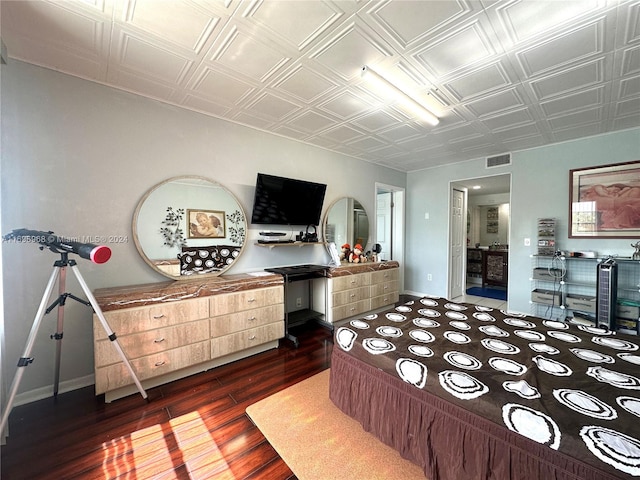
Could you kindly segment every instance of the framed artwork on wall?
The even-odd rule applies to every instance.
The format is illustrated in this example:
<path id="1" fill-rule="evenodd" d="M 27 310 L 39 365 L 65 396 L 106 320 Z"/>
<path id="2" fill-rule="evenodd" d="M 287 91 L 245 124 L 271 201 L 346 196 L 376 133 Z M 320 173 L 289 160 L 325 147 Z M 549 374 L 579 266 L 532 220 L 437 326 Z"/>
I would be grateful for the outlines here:
<path id="1" fill-rule="evenodd" d="M 640 161 L 634 161 L 587 168 L 575 169 L 569 171 L 569 238 L 640 238 Z"/>
<path id="2" fill-rule="evenodd" d="M 226 234 L 225 217 L 225 212 L 221 211 L 205 210 L 187 209 L 187 219 L 189 223 L 188 234 L 188 238 L 225 238 Z"/>

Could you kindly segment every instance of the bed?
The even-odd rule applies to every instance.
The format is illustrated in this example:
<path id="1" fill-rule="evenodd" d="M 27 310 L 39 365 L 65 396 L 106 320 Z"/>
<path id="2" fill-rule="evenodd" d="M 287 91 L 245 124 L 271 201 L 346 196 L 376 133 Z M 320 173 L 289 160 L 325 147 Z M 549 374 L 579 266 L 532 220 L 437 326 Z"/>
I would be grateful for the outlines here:
<path id="1" fill-rule="evenodd" d="M 539 318 L 433 297 L 424 298 L 354 320 L 335 330 L 330 379 L 330 398 L 336 406 L 406 458 L 421 466 L 429 480 L 491 479 L 547 479 L 598 480 L 640 477 L 640 354 L 638 337 L 612 334 L 601 329 Z"/>

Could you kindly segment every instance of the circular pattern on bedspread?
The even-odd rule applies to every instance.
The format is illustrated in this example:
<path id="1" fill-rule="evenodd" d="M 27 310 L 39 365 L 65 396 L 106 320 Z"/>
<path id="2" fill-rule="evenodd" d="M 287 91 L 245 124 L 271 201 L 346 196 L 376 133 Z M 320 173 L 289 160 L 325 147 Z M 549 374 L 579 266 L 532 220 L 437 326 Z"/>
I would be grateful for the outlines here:
<path id="1" fill-rule="evenodd" d="M 636 390 L 640 390 L 640 379 L 636 377 L 622 373 L 616 372 L 600 366 L 588 367 L 586 374 L 601 382 L 606 383 L 619 388 Z"/>
<path id="2" fill-rule="evenodd" d="M 468 319 L 467 315 L 464 314 L 456 311 L 448 311 L 444 314 L 448 317 L 454 320 L 463 321 Z"/>
<path id="3" fill-rule="evenodd" d="M 399 313 L 390 312 L 385 315 L 386 318 L 391 321 L 396 322 L 402 322 L 406 320 L 407 318 L 406 316 Z"/>
<path id="4" fill-rule="evenodd" d="M 396 348 L 392 343 L 387 340 L 383 339 L 375 338 L 367 338 L 363 340 L 362 344 L 365 350 L 372 354 L 376 355 L 380 354 L 384 354 L 395 350 Z"/>
<path id="5" fill-rule="evenodd" d="M 599 335 L 612 335 L 613 333 L 612 331 L 601 328 L 585 325 L 576 325 L 578 329 L 579 329 L 588 333 Z"/>
<path id="6" fill-rule="evenodd" d="M 617 356 L 623 360 L 638 365 L 640 365 L 640 355 L 636 355 L 628 353 L 618 353 Z"/>
<path id="7" fill-rule="evenodd" d="M 455 320 L 450 322 L 449 321 L 449 325 L 460 330 L 462 330 L 466 331 L 471 329 L 471 326 L 467 323 L 463 321 L 459 321 Z"/>
<path id="8" fill-rule="evenodd" d="M 390 326 L 381 326 L 376 329 L 377 333 L 382 336 L 394 338 L 398 338 L 402 336 L 403 333 L 402 330 L 396 327 Z"/>
<path id="9" fill-rule="evenodd" d="M 566 323 L 554 320 L 543 320 L 543 325 L 549 328 L 552 328 L 561 330 L 565 330 L 569 329 L 569 325 Z"/>
<path id="10" fill-rule="evenodd" d="M 546 344 L 540 343 L 530 343 L 529 345 L 530 349 L 538 353 L 544 353 L 554 355 L 561 353 L 558 349 L 552 346 Z"/>
<path id="11" fill-rule="evenodd" d="M 404 305 L 400 305 L 402 306 L 397 306 L 395 309 L 396 311 L 404 313 L 408 313 L 412 311 L 412 309 L 410 306 Z"/>
<path id="12" fill-rule="evenodd" d="M 422 330 L 414 329 L 409 332 L 409 336 L 415 340 L 420 342 L 427 343 L 433 342 L 435 340 L 435 336 L 429 332 Z"/>
<path id="13" fill-rule="evenodd" d="M 427 298 L 422 298 L 421 300 L 420 298 L 420 303 L 426 306 L 435 306 L 439 305 L 437 301 L 433 299 Z"/>
<path id="14" fill-rule="evenodd" d="M 538 355 L 532 359 L 540 370 L 546 373 L 557 376 L 570 376 L 573 372 L 569 367 L 564 364 L 548 358 Z"/>
<path id="15" fill-rule="evenodd" d="M 496 321 L 494 317 L 488 313 L 486 312 L 474 312 L 472 316 L 477 320 L 485 322 L 494 322 Z"/>
<path id="16" fill-rule="evenodd" d="M 568 343 L 577 343 L 581 342 L 581 339 L 575 335 L 569 333 L 558 331 L 550 331 L 546 333 L 551 337 Z"/>
<path id="17" fill-rule="evenodd" d="M 453 303 L 447 303 L 443 306 L 446 308 L 450 310 L 459 311 L 463 311 L 467 309 L 468 308 L 467 306 Z"/>
<path id="18" fill-rule="evenodd" d="M 474 399 L 488 392 L 489 390 L 487 386 L 467 373 L 450 370 L 439 372 L 439 378 L 442 388 L 459 399 L 467 400 Z"/>
<path id="19" fill-rule="evenodd" d="M 524 380 L 519 380 L 517 381 L 505 381 L 502 385 L 505 390 L 510 392 L 515 393 L 525 399 L 529 400 L 542 397 L 541 396 L 537 388 L 534 387 Z"/>
<path id="20" fill-rule="evenodd" d="M 546 338 L 542 333 L 530 330 L 517 330 L 513 332 L 516 333 L 514 334 L 526 340 L 542 342 Z"/>
<path id="21" fill-rule="evenodd" d="M 432 328 L 439 327 L 440 323 L 434 320 L 423 318 L 417 318 L 413 320 L 414 325 L 424 328 Z"/>
<path id="22" fill-rule="evenodd" d="M 576 348 L 571 348 L 570 351 L 577 357 L 581 359 L 589 362 L 598 363 L 615 363 L 614 358 L 609 355 L 603 354 L 603 353 L 588 349 Z"/>
<path id="23" fill-rule="evenodd" d="M 447 331 L 443 333 L 443 337 L 452 342 L 458 344 L 466 344 L 471 342 L 471 338 L 461 332 L 453 331 Z"/>
<path id="24" fill-rule="evenodd" d="M 504 424 L 511 430 L 539 443 L 547 446 L 553 449 L 557 450 L 560 444 L 561 435 L 557 424 L 550 417 L 543 413 L 525 406 L 517 404 L 509 403 L 503 406 L 502 411 Z"/>
<path id="25" fill-rule="evenodd" d="M 640 399 L 633 397 L 621 396 L 616 398 L 617 404 L 628 412 L 636 416 L 640 417 Z"/>
<path id="26" fill-rule="evenodd" d="M 515 327 L 526 328 L 531 329 L 536 328 L 536 325 L 530 321 L 524 320 L 517 318 L 506 318 L 502 320 L 506 324 Z"/>
<path id="27" fill-rule="evenodd" d="M 503 341 L 498 339 L 490 338 L 486 338 L 481 340 L 481 344 L 486 348 L 493 351 L 504 354 L 516 354 L 520 352 L 520 348 L 512 344 Z"/>
<path id="28" fill-rule="evenodd" d="M 418 312 L 421 315 L 425 317 L 435 318 L 440 317 L 440 312 L 430 309 L 419 309 Z"/>
<path id="29" fill-rule="evenodd" d="M 560 403 L 577 412 L 595 418 L 605 420 L 612 420 L 618 417 L 617 413 L 612 407 L 593 396 L 582 391 L 563 388 L 553 390 L 553 395 Z"/>
<path id="30" fill-rule="evenodd" d="M 638 350 L 638 345 L 626 340 L 621 339 L 617 338 L 603 337 L 593 337 L 591 341 L 596 344 L 600 345 L 605 346 L 619 350 L 634 351 Z"/>
<path id="31" fill-rule="evenodd" d="M 340 327 L 336 333 L 336 339 L 338 344 L 342 349 L 346 351 L 350 351 L 354 343 L 357 336 L 356 332 L 348 328 L 344 327 Z"/>
<path id="32" fill-rule="evenodd" d="M 477 328 L 483 333 L 487 335 L 498 337 L 508 337 L 509 333 L 502 329 L 494 325 L 483 325 Z"/>
<path id="33" fill-rule="evenodd" d="M 396 371 L 402 380 L 419 388 L 423 388 L 425 386 L 427 378 L 427 367 L 423 364 L 413 359 L 405 358 L 399 358 L 396 362 Z"/>
<path id="34" fill-rule="evenodd" d="M 459 368 L 470 370 L 476 370 L 481 368 L 482 362 L 470 355 L 462 352 L 452 351 L 447 351 L 443 356 L 444 359 L 453 366 Z"/>
<path id="35" fill-rule="evenodd" d="M 411 345 L 407 348 L 411 353 L 417 356 L 424 357 L 432 357 L 434 354 L 433 349 L 432 351 L 429 347 L 422 345 Z"/>
<path id="36" fill-rule="evenodd" d="M 370 327 L 369 324 L 362 320 L 361 320 L 357 319 L 359 320 L 354 320 L 350 322 L 350 325 L 354 327 L 354 328 L 363 329 L 367 329 Z"/>
<path id="37" fill-rule="evenodd" d="M 640 440 L 629 436 L 611 429 L 592 425 L 583 427 L 580 431 L 580 436 L 589 450 L 597 457 L 604 462 L 614 467 L 631 475 L 636 476 L 640 475 Z"/>
<path id="38" fill-rule="evenodd" d="M 490 366 L 494 369 L 510 375 L 518 376 L 524 374 L 527 370 L 526 366 L 512 360 L 499 357 L 491 357 L 488 362 Z"/>

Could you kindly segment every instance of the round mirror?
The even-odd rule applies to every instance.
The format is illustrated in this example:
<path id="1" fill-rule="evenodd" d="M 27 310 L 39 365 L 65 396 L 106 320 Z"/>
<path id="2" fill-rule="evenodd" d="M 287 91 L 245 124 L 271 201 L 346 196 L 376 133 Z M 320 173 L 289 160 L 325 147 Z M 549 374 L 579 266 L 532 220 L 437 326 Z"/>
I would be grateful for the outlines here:
<path id="1" fill-rule="evenodd" d="M 360 202 L 350 197 L 344 197 L 335 201 L 328 209 L 325 217 L 323 226 L 324 238 L 325 242 L 334 242 L 339 249 L 343 244 L 347 243 L 352 247 L 357 244 L 361 245 L 364 251 L 366 251 L 369 238 L 369 220 L 366 212 Z"/>
<path id="2" fill-rule="evenodd" d="M 234 195 L 217 182 L 198 176 L 184 176 L 171 178 L 153 187 L 143 196 L 136 209 L 133 218 L 133 236 L 136 247 L 146 263 L 159 273 L 174 279 L 190 279 L 201 275 L 218 276 L 231 267 L 244 248 L 247 225 L 244 210 Z"/>

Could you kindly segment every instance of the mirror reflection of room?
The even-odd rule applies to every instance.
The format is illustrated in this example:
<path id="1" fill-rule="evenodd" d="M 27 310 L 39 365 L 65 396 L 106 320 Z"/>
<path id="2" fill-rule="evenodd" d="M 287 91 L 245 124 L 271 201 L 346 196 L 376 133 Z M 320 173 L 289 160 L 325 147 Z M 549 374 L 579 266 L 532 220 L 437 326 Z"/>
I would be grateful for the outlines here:
<path id="1" fill-rule="evenodd" d="M 361 203 L 355 199 L 350 197 L 345 197 L 339 199 L 332 204 L 328 210 L 325 220 L 324 229 L 325 242 L 334 242 L 339 249 L 343 244 L 348 244 L 353 247 L 357 244 L 361 245 L 365 252 L 369 241 L 369 221 L 367 213 Z"/>

